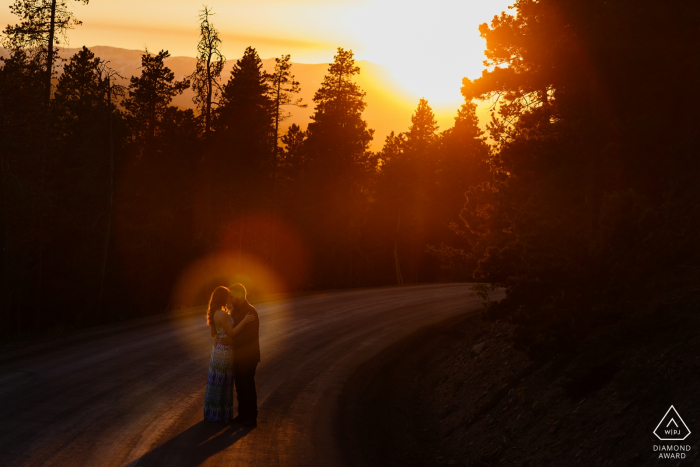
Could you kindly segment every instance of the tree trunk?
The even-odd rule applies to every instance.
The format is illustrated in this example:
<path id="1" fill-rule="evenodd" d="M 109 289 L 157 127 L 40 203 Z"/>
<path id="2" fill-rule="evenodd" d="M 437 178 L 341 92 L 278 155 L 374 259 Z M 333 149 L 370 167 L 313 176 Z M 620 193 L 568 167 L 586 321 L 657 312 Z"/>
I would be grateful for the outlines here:
<path id="1" fill-rule="evenodd" d="M 55 24 L 56 0 L 52 0 L 50 22 L 49 28 L 48 49 L 45 91 L 45 103 L 48 108 L 50 100 L 51 92 L 52 69 L 53 63 L 53 50 L 55 31 Z"/>
<path id="2" fill-rule="evenodd" d="M 8 227 L 9 219 L 9 215 L 7 207 L 7 199 L 8 195 L 5 189 L 5 155 L 4 132 L 4 113 L 6 92 L 5 88 L 6 82 L 6 74 L 2 73 L 2 87 L 0 87 L 0 201 L 2 209 L 0 213 L 0 227 L 2 230 L 0 236 L 0 322 L 6 335 L 11 333 L 11 319 L 10 298 L 12 294 L 12 288 L 10 287 L 9 258 L 10 247 L 8 239 L 9 231 Z"/>
<path id="3" fill-rule="evenodd" d="M 398 252 L 398 237 L 401 217 L 399 213 L 398 219 L 395 238 L 394 247 L 394 252 L 395 268 L 397 283 L 398 285 L 402 285 L 404 283 L 403 281 L 400 264 Z"/>
<path id="4" fill-rule="evenodd" d="M 106 272 L 110 239 L 113 206 L 114 164 L 114 149 L 113 132 L 111 106 L 111 82 L 108 88 L 108 104 L 107 109 L 109 113 L 108 117 L 109 135 L 109 156 L 110 160 L 109 171 L 109 193 L 108 216 L 105 239 L 103 261 L 101 275 L 100 287 L 98 297 L 98 314 L 101 314 L 102 310 L 103 297 Z"/>
<path id="5" fill-rule="evenodd" d="M 238 272 L 240 273 L 242 265 L 242 248 L 243 226 L 243 218 L 242 209 L 241 212 L 240 216 L 239 232 L 238 253 Z"/>
<path id="6" fill-rule="evenodd" d="M 211 108 L 212 100 L 212 93 L 213 79 L 211 75 L 211 61 L 212 53 L 210 49 L 207 56 L 207 100 L 206 104 L 205 125 L 205 140 L 209 141 L 210 125 Z"/>
<path id="7" fill-rule="evenodd" d="M 279 138 L 279 116 L 281 93 L 281 76 L 278 77 L 276 101 L 275 128 L 274 153 L 274 157 L 272 171 L 272 184 L 271 217 L 272 217 L 271 228 L 271 264 L 274 268 L 276 256 L 276 226 L 275 219 L 276 197 L 276 189 L 277 183 L 276 178 L 279 153 L 279 146 L 278 142 Z"/>
<path id="8" fill-rule="evenodd" d="M 40 172 L 41 179 L 37 201 L 37 220 L 43 219 L 43 202 L 45 186 L 46 172 L 46 161 L 48 157 L 49 148 L 50 128 L 52 122 L 50 102 L 51 94 L 51 86 L 53 59 L 53 50 L 55 31 L 55 22 L 56 0 L 52 0 L 49 30 L 47 62 L 45 89 L 45 120 L 44 147 L 41 155 L 40 168 Z M 36 311 L 35 316 L 41 316 L 43 308 L 43 246 L 43 235 L 40 232 L 38 249 L 38 277 L 37 282 L 38 298 L 35 302 Z M 41 232 L 41 228 L 37 230 Z"/>

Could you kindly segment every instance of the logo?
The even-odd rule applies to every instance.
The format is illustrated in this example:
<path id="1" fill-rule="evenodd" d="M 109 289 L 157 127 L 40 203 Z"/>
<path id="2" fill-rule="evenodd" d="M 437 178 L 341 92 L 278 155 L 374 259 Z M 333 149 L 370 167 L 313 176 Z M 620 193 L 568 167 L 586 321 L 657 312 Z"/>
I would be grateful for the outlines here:
<path id="1" fill-rule="evenodd" d="M 681 441 L 686 439 L 690 435 L 690 431 L 672 404 L 653 432 L 661 441 Z"/>

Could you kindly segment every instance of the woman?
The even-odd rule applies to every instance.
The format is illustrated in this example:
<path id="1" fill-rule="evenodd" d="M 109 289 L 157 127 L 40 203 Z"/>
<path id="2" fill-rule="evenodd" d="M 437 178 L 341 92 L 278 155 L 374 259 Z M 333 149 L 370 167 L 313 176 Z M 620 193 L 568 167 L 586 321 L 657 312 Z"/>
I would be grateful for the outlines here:
<path id="1" fill-rule="evenodd" d="M 212 421 L 231 421 L 233 413 L 233 346 L 221 344 L 220 339 L 228 336 L 232 337 L 239 333 L 247 323 L 255 320 L 255 316 L 251 313 L 247 314 L 241 322 L 235 327 L 226 307 L 229 297 L 229 289 L 220 286 L 215 289 L 211 296 L 207 312 L 207 323 L 210 325 L 212 336 L 218 336 L 219 338 L 212 350 L 204 404 L 204 419 Z"/>

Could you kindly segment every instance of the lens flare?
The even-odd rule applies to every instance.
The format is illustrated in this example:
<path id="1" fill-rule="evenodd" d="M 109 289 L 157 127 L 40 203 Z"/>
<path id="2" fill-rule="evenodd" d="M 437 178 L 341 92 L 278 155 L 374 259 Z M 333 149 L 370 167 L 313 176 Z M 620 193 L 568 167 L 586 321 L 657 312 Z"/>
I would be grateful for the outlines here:
<path id="1" fill-rule="evenodd" d="M 263 213 L 245 215 L 232 219 L 217 240 L 221 248 L 202 257 L 190 264 L 181 274 L 172 292 L 172 304 L 176 307 L 186 307 L 205 303 L 213 289 L 220 285 L 227 286 L 234 283 L 242 283 L 248 291 L 250 300 L 254 300 L 272 295 L 298 290 L 305 282 L 308 274 L 307 251 L 296 229 L 286 222 Z"/>
<path id="2" fill-rule="evenodd" d="M 177 307 L 187 307 L 206 302 L 213 289 L 221 285 L 225 286 L 239 282 L 245 286 L 249 293 L 250 297 L 286 290 L 286 286 L 282 278 L 257 257 L 231 250 L 225 250 L 209 254 L 191 264 L 182 274 L 173 291 L 173 298 L 172 303 Z"/>

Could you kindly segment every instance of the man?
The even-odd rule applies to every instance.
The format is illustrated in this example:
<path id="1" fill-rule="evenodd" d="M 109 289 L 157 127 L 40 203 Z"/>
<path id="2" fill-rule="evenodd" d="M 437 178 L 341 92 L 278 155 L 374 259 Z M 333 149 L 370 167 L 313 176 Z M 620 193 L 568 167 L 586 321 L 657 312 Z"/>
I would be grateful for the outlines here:
<path id="1" fill-rule="evenodd" d="M 233 305 L 231 315 L 234 321 L 234 326 L 241 322 L 247 313 L 253 313 L 256 318 L 253 322 L 248 323 L 235 338 L 222 339 L 221 344 L 233 344 L 234 372 L 234 387 L 237 394 L 238 408 L 238 415 L 233 421 L 252 428 L 257 426 L 257 396 L 254 378 L 257 365 L 260 360 L 259 335 L 259 323 L 257 311 L 247 300 L 247 292 L 243 284 L 237 283 L 229 287 L 232 305 Z"/>

